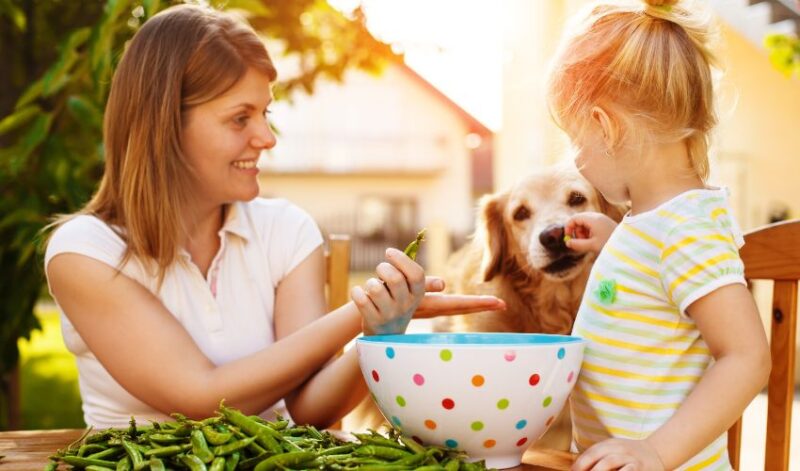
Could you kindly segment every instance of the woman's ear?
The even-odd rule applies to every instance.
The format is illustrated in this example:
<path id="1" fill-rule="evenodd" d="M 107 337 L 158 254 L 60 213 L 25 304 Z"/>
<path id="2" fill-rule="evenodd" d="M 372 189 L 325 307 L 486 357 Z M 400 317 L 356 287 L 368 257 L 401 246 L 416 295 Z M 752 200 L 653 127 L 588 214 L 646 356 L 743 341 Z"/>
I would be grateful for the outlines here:
<path id="1" fill-rule="evenodd" d="M 615 121 L 606 110 L 598 106 L 594 106 L 591 110 L 591 118 L 593 123 L 601 130 L 603 139 L 607 149 L 612 150 L 617 146 L 619 137 L 619 130 Z"/>

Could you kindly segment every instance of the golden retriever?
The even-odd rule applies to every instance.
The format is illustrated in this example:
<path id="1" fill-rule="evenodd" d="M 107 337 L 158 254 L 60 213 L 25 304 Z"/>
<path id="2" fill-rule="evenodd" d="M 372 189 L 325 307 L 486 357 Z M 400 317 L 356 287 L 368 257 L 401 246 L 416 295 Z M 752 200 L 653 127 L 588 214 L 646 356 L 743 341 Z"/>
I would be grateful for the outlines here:
<path id="1" fill-rule="evenodd" d="M 485 196 L 480 200 L 475 231 L 472 240 L 449 258 L 445 275 L 448 291 L 467 294 L 492 294 L 505 300 L 508 309 L 503 312 L 487 312 L 436 319 L 435 328 L 440 331 L 517 332 L 568 334 L 571 330 L 594 258 L 594 254 L 580 254 L 570 251 L 564 243 L 564 225 L 571 216 L 580 212 L 602 212 L 618 222 L 622 216 L 622 208 L 610 204 L 571 166 L 558 165 L 545 168 L 524 178 L 509 190 Z"/>
<path id="2" fill-rule="evenodd" d="M 602 212 L 619 222 L 624 209 L 608 203 L 579 173 L 572 165 L 553 165 L 525 177 L 509 190 L 483 196 L 479 203 L 475 231 L 469 243 L 450 256 L 444 276 L 448 292 L 467 294 L 490 294 L 505 299 L 507 310 L 438 318 L 434 322 L 434 330 L 457 332 L 516 332 L 568 334 L 571 330 L 594 258 L 594 254 L 579 254 L 571 251 L 564 245 L 564 225 L 573 214 L 587 211 Z M 356 431 L 379 427 L 385 420 L 368 397 L 343 420 L 343 429 Z M 568 413 L 564 412 L 537 445 L 567 450 L 571 439 Z"/>

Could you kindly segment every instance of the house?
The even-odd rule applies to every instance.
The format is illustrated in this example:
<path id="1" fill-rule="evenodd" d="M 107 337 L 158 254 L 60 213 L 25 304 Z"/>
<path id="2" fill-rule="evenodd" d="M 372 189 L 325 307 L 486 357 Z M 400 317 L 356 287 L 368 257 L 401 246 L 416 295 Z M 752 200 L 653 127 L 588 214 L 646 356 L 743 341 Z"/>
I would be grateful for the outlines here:
<path id="1" fill-rule="evenodd" d="M 403 63 L 391 62 L 379 76 L 353 70 L 348 71 L 341 84 L 330 81 L 317 84 L 313 95 L 296 94 L 292 104 L 281 102 L 274 104 L 271 117 L 279 132 L 277 147 L 261 159 L 260 183 L 264 195 L 285 197 L 307 210 L 325 232 L 350 234 L 353 238 L 352 268 L 371 270 L 380 261 L 387 246 L 405 246 L 423 226 L 428 229 L 427 251 L 422 254 L 430 271 L 440 268 L 453 239 L 462 239 L 472 228 L 474 195 L 491 190 L 491 131 Z"/>

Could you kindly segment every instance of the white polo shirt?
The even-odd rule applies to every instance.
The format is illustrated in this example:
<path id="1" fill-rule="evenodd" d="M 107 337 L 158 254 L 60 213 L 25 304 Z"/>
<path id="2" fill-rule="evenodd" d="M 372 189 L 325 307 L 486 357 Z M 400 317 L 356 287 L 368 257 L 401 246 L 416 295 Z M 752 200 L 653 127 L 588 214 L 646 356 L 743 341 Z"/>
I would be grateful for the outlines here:
<path id="1" fill-rule="evenodd" d="M 223 364 L 263 349 L 275 341 L 273 314 L 276 288 L 282 279 L 322 243 L 321 233 L 312 218 L 301 209 L 285 200 L 259 198 L 249 202 L 231 204 L 220 232 L 221 246 L 210 266 L 208 280 L 191 261 L 188 252 L 182 250 L 180 255 L 189 263 L 173 265 L 167 272 L 161 288 L 156 290 L 156 278 L 137 260 L 131 259 L 122 266 L 122 273 L 141 284 L 159 298 L 167 309 L 184 327 L 204 354 L 215 364 Z M 85 423 L 100 428 L 127 426 L 131 415 L 141 421 L 170 419 L 128 393 L 111 376 L 92 353 L 61 309 L 62 332 L 66 346 L 76 357 Z M 74 218 L 57 229 L 46 248 L 45 269 L 51 259 L 61 253 L 76 253 L 90 257 L 117 268 L 127 245 L 111 227 L 96 217 L 83 215 Z M 273 417 L 273 409 L 287 417 L 285 404 L 281 401 L 261 413 L 265 418 Z M 148 339 L 131 339 L 146 349 Z"/>

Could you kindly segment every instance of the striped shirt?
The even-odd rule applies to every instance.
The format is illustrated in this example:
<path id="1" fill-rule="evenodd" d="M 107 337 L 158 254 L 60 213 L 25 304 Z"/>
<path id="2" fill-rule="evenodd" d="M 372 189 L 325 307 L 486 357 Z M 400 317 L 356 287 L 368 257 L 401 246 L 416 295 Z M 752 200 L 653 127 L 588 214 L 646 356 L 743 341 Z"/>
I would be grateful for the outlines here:
<path id="1" fill-rule="evenodd" d="M 606 438 L 644 439 L 670 418 L 699 381 L 713 359 L 693 320 L 686 313 L 686 309 L 696 300 L 723 286 L 735 283 L 744 283 L 744 268 L 737 249 L 743 245 L 743 238 L 729 208 L 727 189 L 697 189 L 683 193 L 650 211 L 625 217 L 613 233 L 594 264 L 572 333 L 587 339 L 587 345 L 581 372 L 571 399 L 574 441 L 579 452 Z M 727 453 L 727 440 L 724 434 L 679 468 L 683 470 L 730 469 Z"/>

